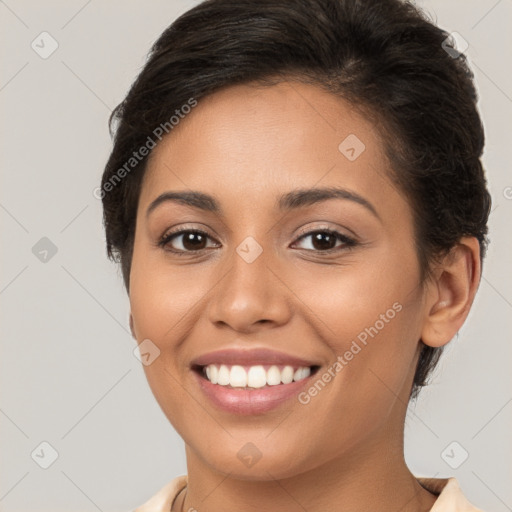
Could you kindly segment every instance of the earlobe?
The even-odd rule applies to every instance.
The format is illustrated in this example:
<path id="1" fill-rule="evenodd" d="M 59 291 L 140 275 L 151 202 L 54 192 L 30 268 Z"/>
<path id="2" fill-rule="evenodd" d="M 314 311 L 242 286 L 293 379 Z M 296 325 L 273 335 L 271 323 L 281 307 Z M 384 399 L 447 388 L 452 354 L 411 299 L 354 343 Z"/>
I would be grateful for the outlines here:
<path id="1" fill-rule="evenodd" d="M 463 324 L 466 319 L 474 299 L 480 279 L 480 247 L 478 241 L 475 237 L 464 237 L 459 242 L 443 259 L 433 280 L 427 284 L 428 290 L 425 317 L 421 338 L 424 344 L 434 347 L 440 347 L 451 341 Z"/>

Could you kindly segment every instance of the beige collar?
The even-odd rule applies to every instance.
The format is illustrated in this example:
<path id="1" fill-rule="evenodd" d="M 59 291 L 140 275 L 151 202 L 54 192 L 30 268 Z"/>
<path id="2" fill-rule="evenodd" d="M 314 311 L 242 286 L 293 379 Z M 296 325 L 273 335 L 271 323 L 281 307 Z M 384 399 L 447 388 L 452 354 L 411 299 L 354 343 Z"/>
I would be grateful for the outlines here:
<path id="1" fill-rule="evenodd" d="M 427 490 L 438 496 L 436 501 L 430 512 L 483 512 L 470 504 L 464 496 L 456 479 L 454 478 L 422 478 L 420 477 L 416 479 Z M 175 499 L 187 484 L 187 475 L 182 475 L 172 480 L 162 488 L 149 500 L 141 506 L 134 510 L 134 512 L 169 512 Z"/>

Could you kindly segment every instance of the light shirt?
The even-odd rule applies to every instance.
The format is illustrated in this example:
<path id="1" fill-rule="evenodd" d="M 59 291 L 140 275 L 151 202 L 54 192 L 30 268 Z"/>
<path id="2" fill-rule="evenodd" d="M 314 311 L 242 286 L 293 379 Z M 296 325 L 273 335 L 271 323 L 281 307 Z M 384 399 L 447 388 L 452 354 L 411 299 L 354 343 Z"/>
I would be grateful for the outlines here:
<path id="1" fill-rule="evenodd" d="M 465 498 L 456 479 L 452 477 L 443 479 L 437 478 L 417 478 L 420 484 L 429 491 L 438 496 L 436 502 L 429 512 L 483 512 L 482 510 L 475 507 Z M 144 504 L 132 512 L 170 512 L 174 500 L 187 484 L 187 475 L 176 477 L 162 488 L 151 498 Z"/>

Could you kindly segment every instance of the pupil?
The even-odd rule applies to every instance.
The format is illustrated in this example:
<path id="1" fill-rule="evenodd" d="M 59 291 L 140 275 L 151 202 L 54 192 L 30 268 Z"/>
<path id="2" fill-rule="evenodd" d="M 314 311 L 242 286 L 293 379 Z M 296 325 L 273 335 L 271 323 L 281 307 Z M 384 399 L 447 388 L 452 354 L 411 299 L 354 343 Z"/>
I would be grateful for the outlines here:
<path id="1" fill-rule="evenodd" d="M 336 242 L 335 238 L 332 234 L 323 232 L 313 235 L 313 244 L 316 249 L 322 249 L 326 250 L 331 249 L 335 247 L 335 242 Z"/>
<path id="2" fill-rule="evenodd" d="M 184 235 L 183 244 L 184 248 L 190 250 L 197 250 L 202 248 L 200 244 L 204 244 L 204 238 L 202 234 L 198 233 L 189 233 Z"/>

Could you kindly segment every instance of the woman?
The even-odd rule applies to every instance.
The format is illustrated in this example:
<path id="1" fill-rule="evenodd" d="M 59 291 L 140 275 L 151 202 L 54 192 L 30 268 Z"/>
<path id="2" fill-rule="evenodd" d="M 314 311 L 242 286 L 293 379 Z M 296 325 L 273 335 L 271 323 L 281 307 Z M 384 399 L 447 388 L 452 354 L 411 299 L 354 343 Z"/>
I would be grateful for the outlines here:
<path id="1" fill-rule="evenodd" d="M 411 474 L 403 458 L 403 432 L 407 403 L 424 386 L 443 349 L 465 322 L 478 286 L 485 249 L 490 200 L 480 160 L 484 139 L 471 73 L 463 56 L 452 47 L 448 34 L 428 21 L 416 7 L 398 0 L 206 0 L 171 25 L 155 43 L 145 66 L 110 120 L 116 123 L 115 143 L 103 177 L 101 190 L 109 256 L 120 262 L 131 308 L 130 324 L 151 389 L 166 416 L 186 443 L 187 474 L 172 481 L 136 511 L 336 510 L 423 511 L 477 510 L 464 499 L 456 479 L 420 479 Z"/>

